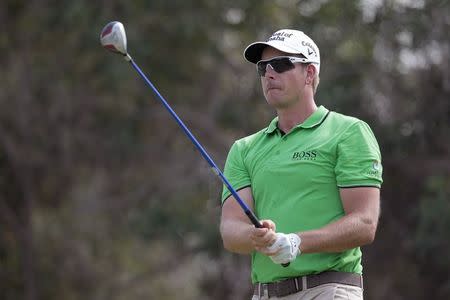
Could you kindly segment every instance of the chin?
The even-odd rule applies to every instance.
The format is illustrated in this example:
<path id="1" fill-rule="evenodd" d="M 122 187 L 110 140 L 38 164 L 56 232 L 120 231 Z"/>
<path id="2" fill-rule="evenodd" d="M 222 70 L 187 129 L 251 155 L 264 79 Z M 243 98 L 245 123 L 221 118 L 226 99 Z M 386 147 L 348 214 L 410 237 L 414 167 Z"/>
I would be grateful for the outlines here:
<path id="1" fill-rule="evenodd" d="M 289 107 L 292 106 L 292 102 L 288 101 L 287 100 L 273 97 L 268 97 L 270 98 L 266 98 L 267 103 L 272 107 L 276 109 L 284 109 Z"/>
<path id="2" fill-rule="evenodd" d="M 282 102 L 283 98 L 278 95 L 274 95 L 274 93 L 268 93 L 265 95 L 266 101 L 270 104 L 274 103 Z"/>

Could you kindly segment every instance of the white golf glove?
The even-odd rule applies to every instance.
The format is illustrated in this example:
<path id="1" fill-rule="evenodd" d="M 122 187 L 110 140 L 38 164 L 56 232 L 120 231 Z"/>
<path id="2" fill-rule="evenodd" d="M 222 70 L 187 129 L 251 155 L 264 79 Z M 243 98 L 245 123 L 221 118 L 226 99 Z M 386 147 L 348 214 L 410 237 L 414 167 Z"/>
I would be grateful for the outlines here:
<path id="1" fill-rule="evenodd" d="M 279 251 L 274 256 L 269 256 L 274 263 L 279 264 L 285 264 L 291 262 L 301 253 L 299 248 L 301 241 L 300 237 L 296 234 L 290 233 L 292 234 L 276 233 L 277 238 L 274 244 L 267 248 L 271 252 Z"/>

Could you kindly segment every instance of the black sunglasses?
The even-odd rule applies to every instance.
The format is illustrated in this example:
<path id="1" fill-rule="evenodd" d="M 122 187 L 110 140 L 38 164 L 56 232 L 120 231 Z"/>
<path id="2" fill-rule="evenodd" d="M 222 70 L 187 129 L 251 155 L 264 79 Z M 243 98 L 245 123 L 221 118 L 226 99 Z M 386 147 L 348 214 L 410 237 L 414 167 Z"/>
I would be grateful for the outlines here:
<path id="1" fill-rule="evenodd" d="M 261 60 L 256 63 L 256 66 L 258 74 L 263 77 L 265 76 L 267 65 L 270 65 L 272 69 L 276 71 L 277 73 L 281 73 L 294 69 L 295 67 L 294 63 L 306 63 L 308 62 L 306 58 L 295 57 L 287 56 L 279 56 L 281 57 L 276 57 L 266 60 Z"/>

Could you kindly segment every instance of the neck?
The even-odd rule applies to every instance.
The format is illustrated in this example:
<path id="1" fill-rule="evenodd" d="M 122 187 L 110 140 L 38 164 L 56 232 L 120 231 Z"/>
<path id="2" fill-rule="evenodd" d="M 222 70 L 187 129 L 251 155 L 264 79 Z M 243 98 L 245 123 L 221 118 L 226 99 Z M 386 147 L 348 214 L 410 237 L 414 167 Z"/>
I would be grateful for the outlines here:
<path id="1" fill-rule="evenodd" d="M 299 124 L 303 123 L 309 116 L 313 114 L 317 107 L 317 106 L 312 98 L 311 101 L 299 102 L 294 106 L 292 107 L 281 109 L 277 109 L 278 121 L 278 126 L 283 132 L 287 133 L 291 131 L 293 127 L 297 126 Z"/>

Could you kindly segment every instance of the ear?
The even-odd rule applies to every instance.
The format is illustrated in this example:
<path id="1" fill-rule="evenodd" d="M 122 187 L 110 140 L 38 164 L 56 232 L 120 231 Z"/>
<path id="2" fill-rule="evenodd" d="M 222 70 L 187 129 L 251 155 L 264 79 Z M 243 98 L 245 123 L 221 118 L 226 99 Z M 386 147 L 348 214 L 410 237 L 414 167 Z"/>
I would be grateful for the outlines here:
<path id="1" fill-rule="evenodd" d="M 316 69 L 314 65 L 312 64 L 310 64 L 306 66 L 306 84 L 312 84 L 316 73 Z"/>

